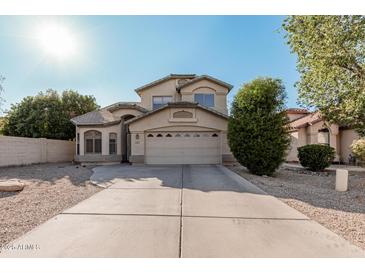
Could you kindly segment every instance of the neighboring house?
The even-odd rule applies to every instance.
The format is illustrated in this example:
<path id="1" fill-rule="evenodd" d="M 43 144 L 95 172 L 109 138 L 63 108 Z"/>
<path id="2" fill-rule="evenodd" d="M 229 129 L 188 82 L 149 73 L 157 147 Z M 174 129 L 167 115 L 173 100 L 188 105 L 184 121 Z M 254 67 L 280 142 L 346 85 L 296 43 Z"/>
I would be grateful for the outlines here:
<path id="1" fill-rule="evenodd" d="M 76 126 L 76 139 L 77 143 L 75 160 L 79 162 L 122 161 L 128 161 L 132 163 L 161 164 L 217 164 L 234 159 L 227 144 L 227 125 L 228 121 L 227 100 L 227 95 L 232 88 L 232 85 L 207 75 L 198 76 L 194 74 L 172 74 L 135 89 L 136 93 L 140 96 L 142 102 L 122 102 L 70 119 Z"/>
<path id="2" fill-rule="evenodd" d="M 291 137 L 291 147 L 287 156 L 287 161 L 291 162 L 298 161 L 297 152 L 297 148 L 309 144 L 327 144 L 336 149 L 336 156 L 335 161 L 337 162 L 348 163 L 351 152 L 350 146 L 354 140 L 359 138 L 358 134 L 352 129 L 346 127 L 342 127 L 335 124 L 330 125 L 323 120 L 319 112 L 310 112 L 304 109 L 287 109 L 287 114 L 290 121 L 289 125 Z"/>

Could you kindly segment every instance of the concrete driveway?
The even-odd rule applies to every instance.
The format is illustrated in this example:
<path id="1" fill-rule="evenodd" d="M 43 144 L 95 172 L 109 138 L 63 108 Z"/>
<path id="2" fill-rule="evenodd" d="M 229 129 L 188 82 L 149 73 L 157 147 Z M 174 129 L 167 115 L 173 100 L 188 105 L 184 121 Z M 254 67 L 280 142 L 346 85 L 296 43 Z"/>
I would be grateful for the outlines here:
<path id="1" fill-rule="evenodd" d="M 50 220 L 11 243 L 0 255 L 4 257 L 365 257 L 364 252 L 287 205 L 267 194 L 229 170 L 221 166 L 210 165 L 204 166 L 128 166 L 116 165 L 96 167 L 92 178 L 94 182 L 107 188 Z"/>

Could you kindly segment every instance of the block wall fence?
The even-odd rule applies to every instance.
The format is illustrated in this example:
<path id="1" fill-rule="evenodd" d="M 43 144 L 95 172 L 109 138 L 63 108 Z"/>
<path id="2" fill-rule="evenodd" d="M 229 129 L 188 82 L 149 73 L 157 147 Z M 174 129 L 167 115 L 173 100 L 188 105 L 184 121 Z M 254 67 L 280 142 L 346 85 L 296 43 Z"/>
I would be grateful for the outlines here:
<path id="1" fill-rule="evenodd" d="M 67 162 L 73 160 L 75 152 L 75 141 L 68 141 L 39 138 L 26 138 L 20 137 L 0 136 L 0 166 L 14 166 L 53 162 Z"/>

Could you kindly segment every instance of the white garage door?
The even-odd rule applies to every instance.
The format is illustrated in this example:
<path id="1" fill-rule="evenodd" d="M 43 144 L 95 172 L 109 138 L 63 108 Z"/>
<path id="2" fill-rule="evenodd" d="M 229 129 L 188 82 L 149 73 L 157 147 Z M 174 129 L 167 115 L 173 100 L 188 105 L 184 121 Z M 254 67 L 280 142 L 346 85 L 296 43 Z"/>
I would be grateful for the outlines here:
<path id="1" fill-rule="evenodd" d="M 218 164 L 221 162 L 220 141 L 220 134 L 217 132 L 152 132 L 146 134 L 146 163 L 149 164 Z"/>

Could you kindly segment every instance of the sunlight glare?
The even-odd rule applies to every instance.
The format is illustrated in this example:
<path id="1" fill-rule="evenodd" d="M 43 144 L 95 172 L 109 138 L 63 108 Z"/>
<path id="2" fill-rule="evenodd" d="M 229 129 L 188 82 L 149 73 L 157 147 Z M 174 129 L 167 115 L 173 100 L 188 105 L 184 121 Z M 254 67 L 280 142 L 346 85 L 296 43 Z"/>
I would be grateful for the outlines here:
<path id="1" fill-rule="evenodd" d="M 60 60 L 63 60 L 70 57 L 76 53 L 76 40 L 72 32 L 65 27 L 60 24 L 52 23 L 48 23 L 41 26 L 38 31 L 37 38 L 39 41 L 40 45 L 47 55 L 54 57 Z"/>

